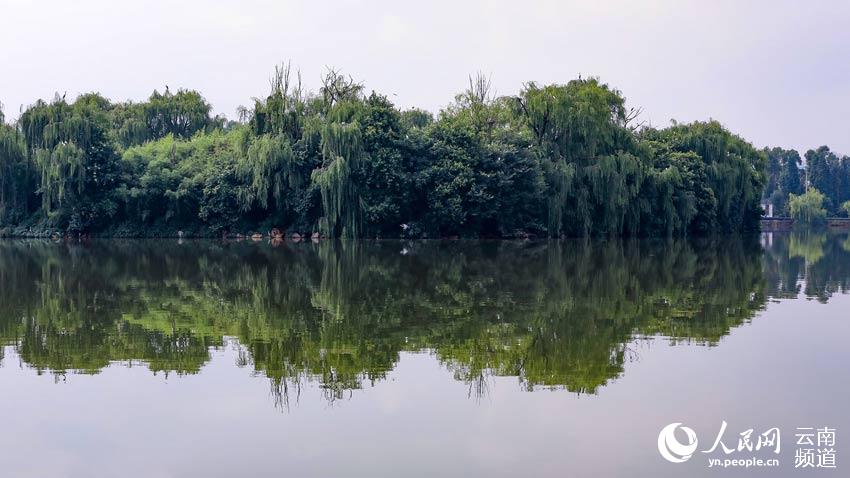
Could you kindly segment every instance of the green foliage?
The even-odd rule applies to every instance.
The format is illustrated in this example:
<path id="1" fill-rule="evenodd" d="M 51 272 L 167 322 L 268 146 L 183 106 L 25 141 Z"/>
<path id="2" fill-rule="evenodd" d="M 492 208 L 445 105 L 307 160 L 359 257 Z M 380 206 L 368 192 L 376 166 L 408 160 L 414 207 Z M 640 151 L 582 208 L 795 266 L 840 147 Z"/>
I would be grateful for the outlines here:
<path id="1" fill-rule="evenodd" d="M 540 88 L 533 82 L 528 84 L 516 100 L 520 114 L 524 117 L 541 149 L 540 154 L 553 160 L 558 159 L 583 165 L 593 162 L 596 157 L 611 154 L 623 149 L 628 149 L 631 139 L 627 129 L 627 115 L 624 99 L 619 91 L 610 88 L 595 78 L 574 80 L 565 85 L 550 85 Z"/>
<path id="2" fill-rule="evenodd" d="M 790 236 L 789 245 L 789 257 L 799 257 L 804 259 L 807 265 L 817 264 L 825 255 L 824 245 L 827 243 L 827 236 L 821 232 L 817 232 L 813 230 L 794 230 Z"/>
<path id="3" fill-rule="evenodd" d="M 288 63 L 286 66 L 276 66 L 275 73 L 271 79 L 271 91 L 265 100 L 255 99 L 254 109 L 250 111 L 244 109 L 239 113 L 248 119 L 251 131 L 257 136 L 268 134 L 285 135 L 292 143 L 301 138 L 306 118 L 307 103 L 302 91 L 300 73 L 297 74 L 297 79 L 293 79 L 291 67 Z"/>
<path id="4" fill-rule="evenodd" d="M 85 154 L 81 149 L 72 143 L 61 143 L 50 149 L 36 149 L 35 154 L 35 162 L 40 172 L 41 178 L 41 189 L 43 201 L 43 210 L 49 214 L 53 204 L 61 205 L 66 196 L 66 190 L 72 190 L 79 194 L 82 194 L 85 177 L 85 169 L 84 164 Z"/>
<path id="5" fill-rule="evenodd" d="M 822 146 L 817 149 L 807 151 L 805 155 L 806 163 L 807 178 L 810 186 L 824 193 L 824 205 L 829 215 L 835 215 L 840 212 L 841 204 L 850 199 L 850 157 L 845 156 L 839 157 L 826 146 Z"/>
<path id="6" fill-rule="evenodd" d="M 142 144 L 147 141 L 160 139 L 168 135 L 186 139 L 200 131 L 207 131 L 217 126 L 222 126 L 222 119 L 210 117 L 211 107 L 197 91 L 180 89 L 175 95 L 166 86 L 166 91 L 162 94 L 155 90 L 145 103 L 128 103 L 116 105 L 110 111 L 115 126 L 114 133 L 118 141 L 125 147 Z"/>
<path id="7" fill-rule="evenodd" d="M 240 364 L 267 378 L 285 405 L 286 391 L 311 380 L 319 383 L 330 401 L 376 381 L 385 380 L 404 352 L 430 351 L 459 380 L 475 387 L 493 375 L 514 377 L 524 389 L 557 388 L 592 394 L 624 373 L 630 349 L 640 337 L 664 336 L 670 341 L 716 345 L 731 329 L 749 321 L 766 302 L 762 247 L 740 238 L 720 240 L 578 241 L 410 243 L 410 254 L 400 255 L 398 242 L 332 241 L 283 247 L 233 242 L 105 241 L 86 247 L 43 241 L 3 241 L 0 249 L 0 342 L 12 346 L 27 367 L 51 373 L 96 373 L 115 362 L 139 362 L 154 372 L 195 374 L 211 359 L 211 348 L 230 344 L 240 350 Z M 847 264 L 848 253 L 830 249 L 830 256 Z"/>
<path id="8" fill-rule="evenodd" d="M 271 200 L 280 205 L 288 189 L 300 187 L 303 179 L 300 174 L 298 159 L 294 153 L 288 139 L 283 134 L 277 135 L 264 135 L 257 138 L 250 144 L 243 160 L 239 165 L 242 176 L 249 181 L 248 195 L 240 200 L 246 211 L 255 200 L 261 208 L 269 208 Z"/>
<path id="9" fill-rule="evenodd" d="M 70 231 L 77 232 L 100 227 L 114 216 L 117 206 L 112 195 L 118 179 L 118 158 L 114 146 L 109 138 L 110 127 L 108 113 L 109 101 L 96 94 L 81 95 L 73 104 L 68 104 L 63 97 L 57 97 L 50 103 L 39 101 L 23 112 L 18 123 L 23 135 L 29 157 L 37 171 L 39 188 L 36 192 L 41 195 L 42 203 L 41 212 L 57 225 L 64 225 Z"/>
<path id="10" fill-rule="evenodd" d="M 789 208 L 791 216 L 795 221 L 798 221 L 806 225 L 818 225 L 824 223 L 827 215 L 827 211 L 824 207 L 825 197 L 821 192 L 816 189 L 812 189 L 801 195 L 790 194 L 789 198 Z"/>
<path id="11" fill-rule="evenodd" d="M 804 189 L 800 155 L 794 150 L 786 150 L 776 147 L 764 150 L 768 157 L 766 171 L 767 181 L 763 196 L 766 201 L 774 206 L 775 214 L 780 215 L 787 212 L 787 202 L 790 194 L 801 194 Z"/>
<path id="12" fill-rule="evenodd" d="M 343 122 L 331 122 L 322 126 L 321 135 L 322 166 L 312 172 L 312 179 L 319 187 L 325 214 L 319 221 L 319 231 L 325 234 L 336 237 L 359 237 L 362 219 L 359 185 L 352 181 L 352 171 L 358 168 L 363 153 L 360 126 L 356 121 L 351 123 Z"/>
<path id="13" fill-rule="evenodd" d="M 515 100 L 515 109 L 534 139 L 536 153 L 543 165 L 547 187 L 548 209 L 547 228 L 550 235 L 622 234 L 625 221 L 609 215 L 597 223 L 595 213 L 599 210 L 611 212 L 606 198 L 600 197 L 602 182 L 609 182 L 623 186 L 623 191 L 634 191 L 634 182 L 642 179 L 639 165 L 619 153 L 630 153 L 632 149 L 632 134 L 627 128 L 625 100 L 617 90 L 611 89 L 597 79 L 574 80 L 565 85 L 551 85 L 540 87 L 530 82 Z M 633 211 L 618 211 L 614 216 L 635 217 Z M 627 168 L 623 175 L 630 177 L 616 178 L 621 167 Z M 598 162 L 603 156 L 610 159 Z M 627 199 L 619 202 L 624 205 Z"/>
<path id="14" fill-rule="evenodd" d="M 841 205 L 842 209 L 847 216 L 850 217 L 850 201 L 846 201 Z"/>
<path id="15" fill-rule="evenodd" d="M 200 219 L 213 232 L 226 230 L 235 224 L 242 209 L 240 199 L 246 195 L 247 186 L 241 183 L 237 168 L 238 150 L 236 146 L 239 131 L 226 132 L 217 131 L 209 134 L 200 134 L 187 141 L 178 140 L 171 136 L 128 149 L 123 156 L 126 181 L 123 188 L 118 191 L 124 205 L 125 214 L 135 223 L 162 226 L 169 223 L 175 230 L 189 227 Z"/>
<path id="16" fill-rule="evenodd" d="M 764 151 L 767 156 L 767 165 L 766 172 L 767 180 L 762 197 L 764 202 L 773 205 L 775 215 L 788 214 L 788 196 L 792 194 L 801 194 L 805 188 L 803 176 L 803 171 L 801 167 L 802 161 L 797 151 L 778 148 L 765 148 Z"/>
<path id="17" fill-rule="evenodd" d="M 30 162 L 27 161 L 27 154 L 23 137 L 13 128 L 3 123 L 0 117 L 0 224 L 13 223 L 20 220 L 27 212 L 30 193 L 33 189 L 32 182 L 33 173 Z M 0 116 L 2 112 L 0 108 Z"/>
<path id="18" fill-rule="evenodd" d="M 433 116 L 429 111 L 413 108 L 402 112 L 401 113 L 401 120 L 405 128 L 424 128 L 430 125 L 434 120 Z"/>
<path id="19" fill-rule="evenodd" d="M 805 155 L 806 160 L 805 169 L 801 168 L 802 162 L 797 151 L 778 148 L 766 149 L 768 156 L 768 183 L 763 196 L 766 201 L 773 204 L 778 215 L 787 212 L 790 194 L 799 196 L 809 185 L 823 194 L 824 198 L 823 204 L 828 216 L 836 216 L 844 213 L 843 204 L 850 200 L 850 157 L 834 154 L 826 145 L 816 149 L 807 151 Z"/>
<path id="20" fill-rule="evenodd" d="M 771 243 L 765 248 L 764 261 L 765 277 L 769 295 L 780 298 L 796 298 L 803 294 L 824 303 L 828 301 L 832 295 L 850 292 L 850 239 L 846 233 L 832 233 L 811 228 L 793 230 L 790 234 L 775 234 Z"/>
<path id="21" fill-rule="evenodd" d="M 716 121 L 676 124 L 664 130 L 647 129 L 641 132 L 641 138 L 653 152 L 656 167 L 676 166 L 685 177 L 688 200 L 695 208 L 695 213 L 686 228 L 692 233 L 706 233 L 712 231 L 736 231 L 757 230 L 761 211 L 760 200 L 766 179 L 764 173 L 766 158 L 764 154 L 754 149 L 752 145 L 730 132 Z"/>
<path id="22" fill-rule="evenodd" d="M 750 145 L 715 122 L 674 125 L 664 130 L 644 129 L 636 136 L 633 132 L 634 111 L 626 111 L 624 97 L 595 79 L 574 81 L 564 86 L 555 85 L 539 87 L 531 82 L 516 100 L 517 109 L 539 146 L 536 151 L 544 163 L 552 163 L 545 168 L 549 192 L 548 232 L 553 235 L 656 235 L 751 230 L 757 229 L 760 212 L 759 200 L 763 186 L 764 157 Z"/>
<path id="23" fill-rule="evenodd" d="M 354 182 L 361 185 L 360 192 L 362 215 L 366 236 L 385 235 L 398 235 L 401 230 L 401 224 L 413 215 L 412 204 L 414 196 L 414 175 L 416 171 L 416 160 L 420 153 L 408 138 L 408 128 L 417 127 L 404 122 L 403 116 L 388 99 L 373 92 L 365 101 L 358 118 L 361 129 L 364 155 L 354 173 Z M 417 118 L 415 123 L 426 127 L 430 121 Z"/>
<path id="24" fill-rule="evenodd" d="M 513 236 L 518 233 L 538 233 L 542 230 L 541 215 L 544 186 L 541 165 L 531 151 L 530 136 L 516 126 L 507 102 L 489 97 L 487 83 L 479 78 L 478 82 L 471 81 L 470 89 L 458 97 L 456 103 L 443 111 L 438 121 L 427 128 L 429 143 L 424 166 L 417 176 L 417 182 L 425 193 L 426 212 L 420 217 L 424 230 L 431 235 Z"/>
<path id="25" fill-rule="evenodd" d="M 628 109 L 622 93 L 594 78 L 549 85 L 527 84 L 517 96 L 494 97 L 489 79 L 479 75 L 436 117 L 419 109 L 400 110 L 381 94 L 365 95 L 363 85 L 333 69 L 327 71 L 316 94 L 302 89 L 301 75 L 286 64 L 275 69 L 268 95 L 239 110 L 239 123 L 211 116 L 211 106 L 194 90 L 155 92 L 144 102 L 112 103 L 97 94 L 85 94 L 68 104 L 63 97 L 34 103 L 13 126 L 3 125 L 0 134 L 0 221 L 16 226 L 37 224 L 47 231 L 131 235 L 247 233 L 278 230 L 338 237 L 391 237 L 663 236 L 756 230 L 760 213 L 760 199 L 767 194 L 781 207 L 783 193 L 799 192 L 799 156 L 777 149 L 761 152 L 714 121 L 652 129 L 634 123 L 640 110 Z M 829 175 L 816 173 L 818 161 L 834 169 L 845 164 L 820 150 L 810 154 L 815 181 Z"/>

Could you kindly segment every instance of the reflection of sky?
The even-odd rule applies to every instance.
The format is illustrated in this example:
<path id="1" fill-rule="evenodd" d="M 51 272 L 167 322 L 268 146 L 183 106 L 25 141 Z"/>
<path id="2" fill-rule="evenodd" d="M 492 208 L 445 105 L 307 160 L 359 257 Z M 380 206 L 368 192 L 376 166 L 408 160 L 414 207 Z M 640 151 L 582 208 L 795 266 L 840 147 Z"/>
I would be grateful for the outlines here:
<path id="1" fill-rule="evenodd" d="M 847 381 L 850 296 L 834 295 L 827 304 L 803 300 L 786 300 L 770 304 L 747 325 L 736 328 L 715 347 L 669 346 L 664 338 L 636 345 L 637 360 L 626 364 L 625 374 L 592 396 L 562 391 L 523 392 L 514 378 L 491 378 L 488 395 L 480 400 L 468 397 L 468 385 L 456 380 L 428 354 L 405 354 L 387 379 L 330 405 L 313 383 L 307 384 L 288 412 L 274 408 L 268 381 L 234 365 L 236 357 L 231 346 L 218 351 L 197 376 L 154 375 L 145 367 L 114 365 L 95 376 L 69 375 L 64 383 L 19 366 L 17 355 L 8 347 L 0 374 L 4 406 L 0 408 L 0 475 L 17 477 L 324 476 L 701 476 L 750 476 L 755 471 L 708 470 L 707 455 L 700 453 L 682 466 L 663 462 L 656 450 L 657 433 L 664 425 L 678 420 L 695 429 L 702 450 L 711 446 L 722 420 L 729 422 L 726 445 L 735 446 L 734 434 L 752 427 L 759 432 L 778 425 L 783 432 L 781 467 L 763 476 L 799 476 L 793 465 L 795 426 L 836 427 L 839 471 L 843 469 L 844 431 L 850 429 L 850 386 Z M 817 476 L 840 476 L 820 469 Z"/>
<path id="2" fill-rule="evenodd" d="M 0 45 L 26 44 L 26 48 L 0 48 L 0 65 L 15 73 L 0 75 L 0 98 L 10 116 L 17 116 L 20 106 L 67 91 L 70 98 L 95 89 L 116 100 L 145 98 L 154 89 L 186 87 L 199 89 L 219 112 L 235 119 L 235 109 L 268 92 L 267 80 L 277 62 L 290 59 L 303 70 L 305 87 L 315 90 L 326 65 L 338 67 L 404 107 L 418 106 L 437 111 L 466 86 L 467 75 L 480 70 L 491 75 L 498 94 L 514 94 L 525 81 L 565 82 L 579 75 L 597 75 L 623 91 L 631 105 L 645 108 L 644 120 L 663 127 L 671 120 L 718 119 L 759 147 L 773 144 L 805 150 L 824 144 L 850 155 L 850 64 L 847 60 L 850 41 L 850 3 L 841 0 L 806 2 L 791 0 L 650 1 L 614 0 L 603 1 L 492 0 L 405 2 L 395 0 L 322 2 L 245 0 L 238 2 L 211 0 L 113 2 L 108 0 L 33 2 L 0 0 Z"/>

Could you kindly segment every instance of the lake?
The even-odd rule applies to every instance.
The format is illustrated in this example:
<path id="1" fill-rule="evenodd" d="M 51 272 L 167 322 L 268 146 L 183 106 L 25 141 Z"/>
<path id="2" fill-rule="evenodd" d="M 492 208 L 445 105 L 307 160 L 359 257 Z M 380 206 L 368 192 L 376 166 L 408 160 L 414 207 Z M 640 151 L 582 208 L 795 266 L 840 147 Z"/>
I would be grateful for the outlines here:
<path id="1" fill-rule="evenodd" d="M 629 476 L 843 476 L 850 459 L 850 388 L 847 370 L 850 354 L 850 240 L 846 234 L 794 233 L 695 240 L 456 241 L 307 242 L 303 243 L 94 240 L 85 244 L 16 239 L 0 241 L 0 424 L 0 477 L 120 477 Z M 709 465 L 712 460 L 766 460 L 766 466 Z M 816 445 L 797 444 L 810 427 Z M 660 431 L 675 423 L 672 441 Z M 662 445 L 680 462 L 663 458 Z"/>

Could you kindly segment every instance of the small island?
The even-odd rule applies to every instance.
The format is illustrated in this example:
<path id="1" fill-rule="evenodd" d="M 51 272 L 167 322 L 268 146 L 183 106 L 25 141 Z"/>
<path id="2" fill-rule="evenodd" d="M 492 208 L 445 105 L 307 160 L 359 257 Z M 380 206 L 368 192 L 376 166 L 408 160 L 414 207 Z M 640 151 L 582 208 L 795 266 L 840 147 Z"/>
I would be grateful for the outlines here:
<path id="1" fill-rule="evenodd" d="M 301 237 L 391 237 L 424 238 L 457 237 L 674 236 L 753 231 L 759 229 L 770 152 L 760 151 L 716 121 L 677 124 L 659 130 L 640 122 L 640 109 L 627 107 L 623 94 L 596 78 L 575 79 L 564 84 L 539 85 L 531 82 L 515 95 L 494 96 L 486 76 L 470 77 L 469 86 L 436 116 L 422 109 L 398 109 L 384 94 L 366 92 L 363 84 L 335 70 L 328 70 L 317 93 L 302 88 L 300 73 L 285 65 L 275 69 L 268 95 L 241 109 L 237 121 L 211 115 L 211 106 L 197 90 L 155 91 L 146 102 L 113 102 L 96 93 L 84 94 L 72 101 L 58 95 L 51 101 L 38 100 L 0 130 L 0 224 L 4 236 L 213 237 L 297 234 Z"/>

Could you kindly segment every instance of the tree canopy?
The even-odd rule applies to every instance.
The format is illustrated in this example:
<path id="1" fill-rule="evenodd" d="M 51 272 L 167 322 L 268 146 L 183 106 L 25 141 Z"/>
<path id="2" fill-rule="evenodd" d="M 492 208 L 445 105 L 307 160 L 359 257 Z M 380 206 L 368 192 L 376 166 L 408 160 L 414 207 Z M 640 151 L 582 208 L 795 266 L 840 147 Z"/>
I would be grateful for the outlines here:
<path id="1" fill-rule="evenodd" d="M 563 84 L 528 83 L 517 95 L 495 96 L 488 77 L 470 76 L 469 86 L 435 116 L 420 109 L 399 110 L 385 95 L 367 91 L 362 83 L 333 69 L 327 71 L 316 93 L 303 88 L 301 74 L 286 64 L 275 69 L 267 95 L 240 109 L 237 122 L 212 116 L 212 107 L 196 90 L 156 91 L 144 102 L 113 102 L 92 92 L 70 102 L 59 96 L 50 101 L 39 100 L 24 110 L 16 122 L 0 128 L 0 224 L 8 234 L 82 233 L 133 236 L 175 235 L 178 230 L 197 235 L 284 231 L 340 237 L 391 237 L 662 236 L 757 230 L 762 194 L 799 193 L 798 158 L 756 148 L 715 121 L 647 128 L 639 122 L 639 109 L 628 107 L 623 93 L 596 78 L 576 79 Z M 835 163 L 826 153 L 817 153 L 811 162 Z M 831 212 L 842 202 L 827 202 Z"/>
<path id="2" fill-rule="evenodd" d="M 828 216 L 850 215 L 850 211 L 844 208 L 843 204 L 850 200 L 850 157 L 837 155 L 825 145 L 805 152 L 805 164 L 797 151 L 779 148 L 765 149 L 768 159 L 767 175 L 768 182 L 764 192 L 764 201 L 773 205 L 777 215 L 791 214 L 790 201 L 791 196 L 800 196 L 808 188 L 815 188 L 822 196 L 822 206 Z"/>
<path id="3" fill-rule="evenodd" d="M 792 218 L 806 225 L 815 225 L 822 224 L 825 220 L 827 215 L 827 211 L 824 207 L 825 197 L 821 192 L 816 189 L 812 189 L 801 195 L 790 194 L 788 202 L 790 213 Z"/>

